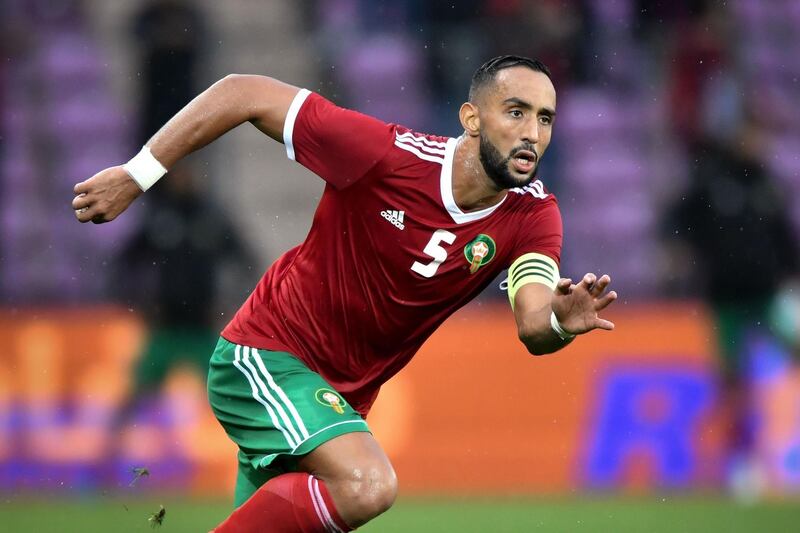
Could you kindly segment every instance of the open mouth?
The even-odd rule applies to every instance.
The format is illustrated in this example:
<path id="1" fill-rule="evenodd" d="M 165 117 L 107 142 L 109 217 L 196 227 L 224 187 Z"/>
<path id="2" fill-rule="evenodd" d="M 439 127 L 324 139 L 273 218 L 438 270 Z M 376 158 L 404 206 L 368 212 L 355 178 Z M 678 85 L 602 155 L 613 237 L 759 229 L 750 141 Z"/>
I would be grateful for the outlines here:
<path id="1" fill-rule="evenodd" d="M 516 152 L 515 152 L 512 158 L 512 163 L 516 170 L 522 173 L 528 173 L 533 170 L 534 167 L 537 160 L 537 156 L 534 152 L 526 150 L 521 150 Z"/>

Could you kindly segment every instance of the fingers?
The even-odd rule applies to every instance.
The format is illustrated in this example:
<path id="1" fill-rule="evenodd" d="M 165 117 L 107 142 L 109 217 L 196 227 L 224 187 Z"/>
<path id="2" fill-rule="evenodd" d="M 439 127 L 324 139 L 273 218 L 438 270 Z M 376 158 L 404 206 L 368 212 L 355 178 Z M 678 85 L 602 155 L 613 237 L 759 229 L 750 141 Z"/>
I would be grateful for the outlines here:
<path id="1" fill-rule="evenodd" d="M 91 219 L 88 213 L 91 203 L 84 192 L 74 198 L 72 202 L 72 206 L 75 215 L 79 222 L 86 222 Z"/>
<path id="2" fill-rule="evenodd" d="M 603 275 L 593 284 L 589 292 L 592 296 L 596 298 L 600 296 L 606 289 L 611 282 L 611 278 L 607 275 Z"/>
<path id="3" fill-rule="evenodd" d="M 596 278 L 595 274 L 591 273 L 586 273 L 579 284 L 579 286 L 583 286 L 586 290 L 590 290 L 590 289 L 594 284 L 596 282 Z"/>
<path id="4" fill-rule="evenodd" d="M 609 293 L 596 300 L 595 307 L 595 311 L 600 311 L 604 309 L 619 297 L 615 291 L 610 291 Z"/>
<path id="5" fill-rule="evenodd" d="M 93 215 L 90 211 L 90 209 L 92 202 L 88 195 L 89 189 L 88 180 L 76 184 L 73 188 L 73 190 L 76 195 L 72 201 L 72 207 L 79 222 L 84 223 L 90 221 Z"/>
<path id="6" fill-rule="evenodd" d="M 580 280 L 577 285 L 572 284 L 570 279 L 562 279 L 557 283 L 556 290 L 557 295 L 567 296 L 570 301 L 570 312 L 571 316 L 564 320 L 559 317 L 562 324 L 569 320 L 572 325 L 579 324 L 578 328 L 566 330 L 582 333 L 596 329 L 612 331 L 616 325 L 611 321 L 599 317 L 598 313 L 607 307 L 618 298 L 617 291 L 606 292 L 611 282 L 611 277 L 606 274 L 599 277 L 592 273 L 587 273 Z"/>
<path id="7" fill-rule="evenodd" d="M 72 204 L 72 209 L 77 210 L 83 209 L 90 206 L 91 204 L 90 200 L 85 193 L 81 193 L 73 199 Z"/>
<path id="8" fill-rule="evenodd" d="M 613 330 L 615 328 L 615 324 L 608 320 L 597 318 L 594 325 L 595 329 L 601 329 L 609 331 Z"/>
<path id="9" fill-rule="evenodd" d="M 570 293 L 572 285 L 572 280 L 568 278 L 561 278 L 558 282 L 556 288 L 557 292 L 565 295 Z"/>
<path id="10" fill-rule="evenodd" d="M 94 224 L 100 224 L 105 223 L 111 221 L 115 217 L 110 217 L 106 214 L 100 213 L 95 209 L 91 208 L 84 212 L 76 212 L 76 216 L 81 223 L 91 222 Z"/>
<path id="11" fill-rule="evenodd" d="M 120 165 L 102 170 L 90 178 L 74 186 L 75 196 L 72 203 L 76 218 L 81 222 L 92 222 L 96 224 L 112 221 L 130 205 L 142 192 L 139 187 Z"/>
<path id="12" fill-rule="evenodd" d="M 80 193 L 72 200 L 72 207 L 76 217 L 81 223 L 87 222 L 92 219 L 93 213 L 90 212 L 92 202 L 86 193 Z"/>
<path id="13" fill-rule="evenodd" d="M 611 282 L 610 276 L 606 275 L 602 275 L 590 292 L 596 299 L 594 308 L 596 312 L 598 312 L 604 309 L 617 299 L 618 295 L 615 291 L 609 291 L 607 294 L 603 295 L 602 294 Z M 615 326 L 613 322 L 599 317 L 597 317 L 595 321 L 595 328 L 611 331 Z"/>
<path id="14" fill-rule="evenodd" d="M 77 195 L 85 194 L 89 192 L 89 186 L 88 181 L 90 180 L 88 180 L 76 184 L 73 189 L 74 193 Z"/>
<path id="15" fill-rule="evenodd" d="M 596 289 L 596 285 L 597 279 L 594 273 L 588 273 L 583 276 L 577 287 L 583 289 L 593 297 L 597 297 Z"/>
<path id="16" fill-rule="evenodd" d="M 91 208 L 87 207 L 83 207 L 74 211 L 76 217 L 79 222 L 84 223 L 91 221 L 96 214 Z"/>
<path id="17" fill-rule="evenodd" d="M 111 221 L 115 217 L 106 212 L 102 212 L 93 201 L 88 199 L 85 195 L 80 195 L 73 200 L 72 205 L 77 220 L 82 223 L 91 222 L 95 224 L 99 224 Z"/>
<path id="18" fill-rule="evenodd" d="M 587 273 L 582 278 L 578 286 L 586 290 L 592 297 L 596 298 L 603 294 L 603 293 L 609 285 L 611 281 L 610 275 L 604 274 L 599 278 L 593 273 Z"/>

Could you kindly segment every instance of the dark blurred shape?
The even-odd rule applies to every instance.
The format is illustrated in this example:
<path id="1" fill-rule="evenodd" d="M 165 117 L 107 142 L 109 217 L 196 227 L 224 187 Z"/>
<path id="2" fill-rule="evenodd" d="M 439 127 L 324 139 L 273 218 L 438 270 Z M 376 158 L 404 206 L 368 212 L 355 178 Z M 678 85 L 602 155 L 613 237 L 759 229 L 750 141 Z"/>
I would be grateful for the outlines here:
<path id="1" fill-rule="evenodd" d="M 202 45 L 207 33 L 204 15 L 193 3 L 177 0 L 155 0 L 145 5 L 144 9 L 135 16 L 134 36 L 140 52 L 141 91 L 140 120 L 138 140 L 141 146 L 164 124 L 196 95 L 197 68 L 202 58 Z"/>
<path id="2" fill-rule="evenodd" d="M 783 283 L 798 272 L 798 249 L 785 198 L 772 176 L 765 169 L 763 158 L 767 150 L 764 127 L 749 116 L 731 139 L 725 140 L 709 138 L 694 142 L 692 149 L 694 162 L 689 190 L 671 211 L 668 225 L 673 236 L 690 250 L 682 256 L 693 261 L 694 275 L 700 277 L 699 284 L 714 312 L 722 366 L 722 400 L 719 406 L 729 421 L 728 448 L 730 453 L 727 474 L 729 487 L 737 497 L 750 499 L 759 497 L 763 486 L 763 465 L 759 463 L 755 444 L 758 426 L 754 413 L 755 403 L 751 370 L 758 354 L 752 351 L 755 339 L 773 337 L 768 322 L 770 306 Z"/>
<path id="3" fill-rule="evenodd" d="M 179 327 L 208 328 L 214 323 L 212 313 L 219 270 L 224 263 L 236 264 L 249 272 L 256 259 L 238 236 L 238 232 L 221 209 L 200 192 L 188 167 L 179 165 L 171 169 L 161 186 L 161 194 L 152 198 L 147 206 L 141 223 L 119 256 L 119 271 L 124 277 L 117 286 L 127 300 L 137 303 L 151 322 L 161 327 Z"/>
<path id="4" fill-rule="evenodd" d="M 198 189 L 188 166 L 177 165 L 160 185 L 162 193 L 151 198 L 140 225 L 118 258 L 118 275 L 117 290 L 128 306 L 142 311 L 149 326 L 149 340 L 137 368 L 133 393 L 121 412 L 115 425 L 117 429 L 133 415 L 139 399 L 157 390 L 172 369 L 179 364 L 188 364 L 205 376 L 208 361 L 218 336 L 216 296 L 221 270 L 226 264 L 237 267 L 240 280 L 252 283 L 259 272 L 251 267 L 258 262 L 249 249 L 238 237 L 237 231 L 221 209 Z"/>
<path id="5" fill-rule="evenodd" d="M 706 14 L 712 6 L 714 0 L 633 0 L 633 8 L 635 15 L 634 35 L 640 39 L 651 39 L 663 35 L 666 31 L 673 30 L 677 26 L 688 23 Z"/>
<path id="6" fill-rule="evenodd" d="M 792 228 L 785 198 L 774 179 L 766 170 L 762 158 L 766 150 L 763 127 L 749 118 L 730 142 L 708 139 L 695 145 L 690 188 L 672 211 L 669 224 L 678 238 L 690 246 L 700 263 L 698 271 L 702 272 L 704 293 L 717 309 L 736 307 L 750 315 L 754 324 L 780 283 L 798 271 L 798 249 Z"/>
<path id="7" fill-rule="evenodd" d="M 691 1 L 693 2 L 679 2 L 668 11 L 676 14 L 676 26 L 681 28 L 681 37 L 675 40 L 670 67 L 670 114 L 675 132 L 690 148 L 696 143 L 703 142 L 705 124 L 703 118 L 709 107 L 713 106 L 712 98 L 721 77 L 730 71 L 733 61 L 732 44 L 727 31 L 728 17 L 727 12 L 706 6 L 706 2 Z M 678 16 L 681 14 L 694 16 L 685 18 Z"/>
<path id="8" fill-rule="evenodd" d="M 584 83 L 597 74 L 597 39 L 596 20 L 592 15 L 590 2 L 586 0 L 492 0 L 484 2 L 488 18 L 485 29 L 491 44 L 487 57 L 511 53 L 537 58 L 545 63 L 550 69 L 557 87 L 570 83 Z"/>
<path id="9" fill-rule="evenodd" d="M 454 111 L 460 103 L 467 100 L 467 92 L 472 76 L 478 65 L 491 57 L 490 40 L 483 38 L 476 38 L 476 35 L 486 35 L 483 26 L 486 20 L 486 2 L 482 0 L 466 0 L 455 3 L 445 2 L 423 2 L 418 11 L 420 22 L 420 35 L 425 43 L 425 55 L 423 61 L 427 68 L 432 104 L 435 108 L 437 123 L 430 126 L 437 131 L 445 131 L 457 135 L 461 133 Z"/>

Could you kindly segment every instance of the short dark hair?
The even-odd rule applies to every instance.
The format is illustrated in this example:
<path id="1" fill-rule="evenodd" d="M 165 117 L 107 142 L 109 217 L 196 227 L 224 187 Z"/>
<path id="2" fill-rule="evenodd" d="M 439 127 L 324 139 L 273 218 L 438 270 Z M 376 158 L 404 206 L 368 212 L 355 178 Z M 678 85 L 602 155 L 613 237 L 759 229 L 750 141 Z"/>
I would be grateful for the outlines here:
<path id="1" fill-rule="evenodd" d="M 551 73 L 548 67 L 540 61 L 522 56 L 510 55 L 503 55 L 491 59 L 478 68 L 472 77 L 469 92 L 469 101 L 474 101 L 474 98 L 479 90 L 494 81 L 497 73 L 501 70 L 519 66 L 523 66 L 544 74 L 552 81 Z"/>

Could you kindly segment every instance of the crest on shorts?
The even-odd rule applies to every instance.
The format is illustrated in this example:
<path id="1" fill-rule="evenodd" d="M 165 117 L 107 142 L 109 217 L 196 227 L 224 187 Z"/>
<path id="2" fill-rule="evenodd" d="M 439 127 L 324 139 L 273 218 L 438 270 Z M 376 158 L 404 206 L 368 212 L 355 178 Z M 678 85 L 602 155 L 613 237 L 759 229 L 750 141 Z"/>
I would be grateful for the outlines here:
<path id="1" fill-rule="evenodd" d="M 315 394 L 315 399 L 321 404 L 331 408 L 338 414 L 343 414 L 345 402 L 339 394 L 330 389 L 322 388 L 324 389 L 318 389 Z"/>
<path id="2" fill-rule="evenodd" d="M 465 246 L 464 251 L 465 257 L 470 264 L 470 274 L 474 274 L 482 266 L 491 262 L 495 255 L 496 251 L 496 245 L 493 239 L 489 236 L 485 234 L 479 234 L 476 238 Z"/>

